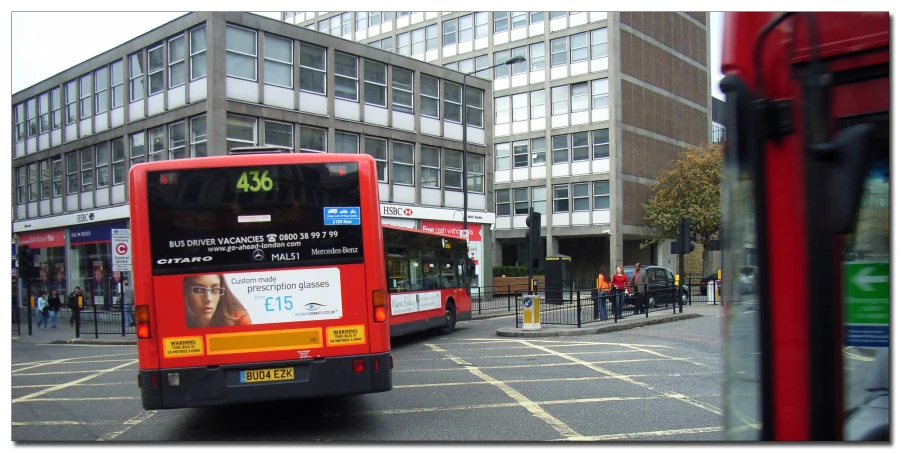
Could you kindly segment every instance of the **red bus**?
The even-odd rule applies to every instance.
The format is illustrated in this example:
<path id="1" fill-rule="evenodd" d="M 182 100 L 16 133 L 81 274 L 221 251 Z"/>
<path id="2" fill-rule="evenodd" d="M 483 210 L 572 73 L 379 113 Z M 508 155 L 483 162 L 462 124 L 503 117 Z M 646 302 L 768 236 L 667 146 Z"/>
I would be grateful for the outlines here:
<path id="1" fill-rule="evenodd" d="M 139 362 L 138 380 L 144 409 L 150 410 L 389 391 L 392 387 L 393 358 L 390 349 L 385 264 L 375 162 L 369 155 L 319 154 L 251 154 L 156 162 L 136 165 L 130 170 L 131 220 Z"/>
<path id="2" fill-rule="evenodd" d="M 724 282 L 726 383 L 724 391 L 725 437 L 730 440 L 792 441 L 890 440 L 889 210 L 890 106 L 889 14 L 885 12 L 746 12 L 725 14 L 721 87 L 727 101 L 726 148 L 723 183 Z M 741 291 L 749 280 L 755 283 L 753 292 Z"/>
<path id="3" fill-rule="evenodd" d="M 464 282 L 464 265 L 468 265 L 466 241 L 457 237 L 394 226 L 384 225 L 383 230 L 390 312 L 389 321 L 391 337 L 418 331 L 434 329 L 443 334 L 449 334 L 454 330 L 456 322 L 471 319 L 471 300 L 468 287 Z"/>

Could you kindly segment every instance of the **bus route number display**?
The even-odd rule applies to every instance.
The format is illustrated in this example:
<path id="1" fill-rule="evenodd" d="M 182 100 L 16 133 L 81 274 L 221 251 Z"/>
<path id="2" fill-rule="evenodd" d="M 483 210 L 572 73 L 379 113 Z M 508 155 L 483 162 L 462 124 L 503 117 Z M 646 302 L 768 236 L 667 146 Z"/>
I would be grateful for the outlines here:
<path id="1" fill-rule="evenodd" d="M 247 170 L 242 172 L 236 184 L 236 188 L 245 192 L 257 192 L 261 190 L 267 192 L 273 189 L 273 180 L 268 175 L 269 171 L 265 170 L 261 171 L 257 170 Z"/>

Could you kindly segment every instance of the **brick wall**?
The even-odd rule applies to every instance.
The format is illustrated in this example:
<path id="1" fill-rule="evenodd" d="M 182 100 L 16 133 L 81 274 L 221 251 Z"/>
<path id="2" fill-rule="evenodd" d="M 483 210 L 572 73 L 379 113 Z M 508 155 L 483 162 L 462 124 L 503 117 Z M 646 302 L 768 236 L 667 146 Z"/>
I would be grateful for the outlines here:
<path id="1" fill-rule="evenodd" d="M 646 210 L 640 204 L 646 203 L 652 194 L 650 186 L 645 184 L 636 183 L 628 181 L 623 181 L 622 185 L 623 195 L 623 225 L 630 225 L 647 226 L 647 224 L 643 218 Z"/>
<path id="2" fill-rule="evenodd" d="M 620 19 L 622 23 L 631 27 L 693 60 L 706 66 L 707 62 L 707 41 L 705 37 L 705 30 L 686 18 L 674 12 L 620 12 Z M 702 24 L 704 13 L 688 13 L 696 18 L 700 15 Z"/>

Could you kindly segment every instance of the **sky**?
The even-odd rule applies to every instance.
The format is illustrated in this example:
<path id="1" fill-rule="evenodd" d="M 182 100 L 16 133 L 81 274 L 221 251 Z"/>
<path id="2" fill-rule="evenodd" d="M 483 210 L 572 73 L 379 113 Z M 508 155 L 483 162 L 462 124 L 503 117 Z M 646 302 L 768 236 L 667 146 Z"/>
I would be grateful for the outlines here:
<path id="1" fill-rule="evenodd" d="M 11 92 L 15 93 L 35 84 L 143 34 L 180 16 L 186 12 L 11 12 Z M 712 75 L 712 95 L 724 100 L 717 83 L 722 76 L 719 72 L 720 42 L 722 35 L 722 13 L 711 13 L 711 67 L 716 68 Z M 59 42 L 66 42 L 66 46 L 59 46 Z"/>

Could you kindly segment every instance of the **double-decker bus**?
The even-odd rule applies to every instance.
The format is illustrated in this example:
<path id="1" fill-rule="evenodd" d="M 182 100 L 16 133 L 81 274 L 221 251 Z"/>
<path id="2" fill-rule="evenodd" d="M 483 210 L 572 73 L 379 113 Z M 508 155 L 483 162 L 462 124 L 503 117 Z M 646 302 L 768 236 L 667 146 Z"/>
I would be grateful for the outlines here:
<path id="1" fill-rule="evenodd" d="M 389 321 L 391 337 L 418 331 L 434 329 L 443 334 L 452 333 L 457 321 L 471 320 L 471 298 L 464 280 L 464 267 L 467 263 L 467 242 L 457 237 L 394 226 L 384 225 L 383 231 L 390 311 Z"/>
<path id="2" fill-rule="evenodd" d="M 389 391 L 392 385 L 387 283 L 375 162 L 371 156 L 335 154 L 250 154 L 136 164 L 130 171 L 131 221 L 139 362 L 138 380 L 143 407 L 148 410 Z"/>

